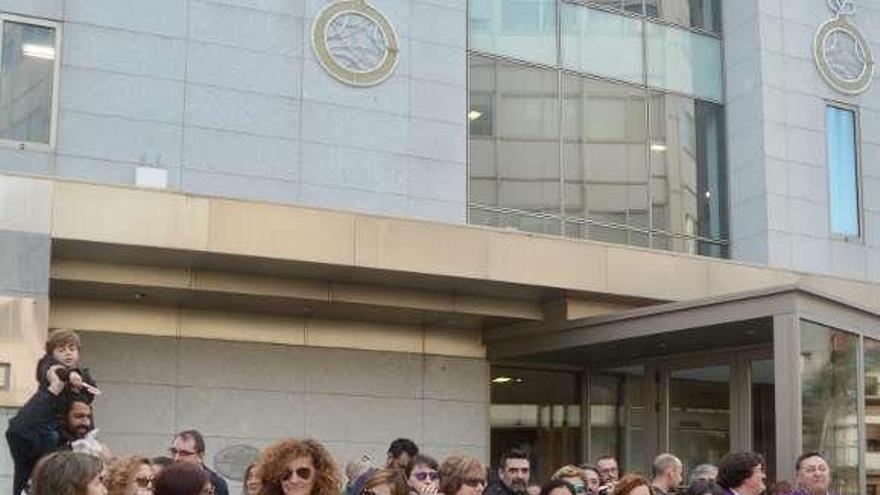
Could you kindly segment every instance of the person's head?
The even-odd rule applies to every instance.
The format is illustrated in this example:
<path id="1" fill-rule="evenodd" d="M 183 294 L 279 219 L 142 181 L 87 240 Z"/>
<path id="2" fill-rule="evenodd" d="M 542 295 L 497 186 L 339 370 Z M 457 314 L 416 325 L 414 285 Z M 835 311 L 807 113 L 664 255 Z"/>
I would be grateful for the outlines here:
<path id="1" fill-rule="evenodd" d="M 717 478 L 718 472 L 718 468 L 711 464 L 700 464 L 691 470 L 689 478 L 690 482 L 693 483 L 697 481 L 713 481 Z"/>
<path id="2" fill-rule="evenodd" d="M 167 467 L 174 463 L 174 461 L 171 457 L 165 456 L 158 456 L 149 460 L 153 468 L 154 474 L 154 478 L 158 476 L 163 468 Z"/>
<path id="3" fill-rule="evenodd" d="M 603 485 L 616 482 L 619 478 L 619 470 L 617 460 L 613 455 L 604 455 L 597 458 L 595 463 L 599 471 L 601 485 Z"/>
<path id="4" fill-rule="evenodd" d="M 404 438 L 398 438 L 391 443 L 388 450 L 386 467 L 399 469 L 403 471 L 407 470 L 409 465 L 412 460 L 419 452 L 417 445 L 412 440 Z"/>
<path id="5" fill-rule="evenodd" d="M 586 482 L 586 487 L 588 492 L 594 495 L 597 494 L 601 483 L 599 469 L 595 466 L 591 464 L 582 464 L 580 467 L 584 473 Z"/>
<path id="6" fill-rule="evenodd" d="M 526 489 L 526 493 L 529 495 L 539 495 L 541 494 L 542 486 L 537 484 L 531 483 L 530 483 Z"/>
<path id="7" fill-rule="evenodd" d="M 561 478 L 552 478 L 551 481 L 541 487 L 540 495 L 578 495 L 575 488 L 568 482 Z"/>
<path id="8" fill-rule="evenodd" d="M 75 400 L 70 402 L 62 412 L 62 421 L 61 425 L 65 436 L 72 440 L 83 439 L 93 428 L 92 406 L 85 402 Z"/>
<path id="9" fill-rule="evenodd" d="M 45 347 L 46 354 L 51 356 L 66 367 L 71 367 L 75 366 L 79 363 L 80 353 L 82 349 L 81 341 L 77 333 L 69 329 L 55 329 L 50 331 Z"/>
<path id="10" fill-rule="evenodd" d="M 760 495 L 765 489 L 765 475 L 764 471 L 765 461 L 760 454 L 753 452 L 734 452 L 727 455 L 720 461 L 717 482 L 721 487 L 734 490 L 741 495 Z"/>
<path id="11" fill-rule="evenodd" d="M 796 462 L 796 482 L 799 488 L 811 495 L 827 494 L 831 481 L 831 470 L 825 457 L 820 452 L 808 452 L 799 456 Z"/>
<path id="12" fill-rule="evenodd" d="M 347 479 L 346 492 L 354 485 L 363 474 L 372 469 L 376 468 L 370 456 L 366 453 L 357 459 L 352 459 L 346 463 L 344 472 Z"/>
<path id="13" fill-rule="evenodd" d="M 175 463 L 180 462 L 187 462 L 202 466 L 205 454 L 205 443 L 204 438 L 200 432 L 194 429 L 181 431 L 174 437 L 169 451 Z"/>
<path id="14" fill-rule="evenodd" d="M 283 439 L 266 449 L 258 463 L 261 471 L 262 495 L 338 495 L 341 485 L 341 480 L 339 470 L 329 451 L 321 444 L 314 440 Z"/>
<path id="15" fill-rule="evenodd" d="M 688 487 L 685 495 L 725 495 L 725 491 L 712 480 L 694 480 Z"/>
<path id="16" fill-rule="evenodd" d="M 37 464 L 32 473 L 32 482 L 30 495 L 106 495 L 107 491 L 102 478 L 103 464 L 101 460 L 93 456 L 86 454 L 67 451 L 59 451 L 42 458 Z"/>
<path id="17" fill-rule="evenodd" d="M 683 479 L 682 473 L 683 469 L 682 462 L 675 456 L 669 453 L 663 453 L 655 457 L 652 466 L 653 484 L 667 491 L 679 486 Z"/>
<path id="18" fill-rule="evenodd" d="M 422 454 L 415 456 L 411 463 L 409 471 L 407 474 L 407 483 L 412 490 L 418 493 L 422 493 L 430 487 L 437 488 L 439 485 L 439 463 L 433 458 Z"/>
<path id="19" fill-rule="evenodd" d="M 440 483 L 439 492 L 445 495 L 481 495 L 486 486 L 486 468 L 477 458 L 466 455 L 453 455 L 448 457 L 441 463 L 439 471 L 440 477 Z"/>
<path id="20" fill-rule="evenodd" d="M 404 474 L 401 470 L 394 468 L 387 468 L 385 469 L 376 469 L 362 475 L 365 478 L 360 485 L 359 492 L 351 495 L 406 495 L 407 491 L 407 486 Z"/>
<path id="21" fill-rule="evenodd" d="M 612 495 L 650 495 L 651 493 L 650 487 L 647 479 L 641 475 L 633 473 L 634 474 L 627 474 L 618 480 L 612 492 Z"/>
<path id="22" fill-rule="evenodd" d="M 785 480 L 777 480 L 768 490 L 769 495 L 792 495 L 794 488 L 792 484 Z"/>
<path id="23" fill-rule="evenodd" d="M 154 481 L 154 472 L 148 459 L 138 456 L 129 456 L 118 459 L 111 464 L 105 477 L 105 484 L 108 490 L 108 495 L 151 495 Z"/>
<path id="24" fill-rule="evenodd" d="M 520 449 L 510 449 L 502 453 L 499 463 L 498 470 L 498 475 L 503 484 L 514 493 L 525 493 L 530 479 L 530 460 L 528 452 Z"/>
<path id="25" fill-rule="evenodd" d="M 551 481 L 560 480 L 569 484 L 576 495 L 581 495 L 587 492 L 588 487 L 585 472 L 579 467 L 572 465 L 566 465 L 556 471 L 551 477 Z M 547 484 L 542 489 L 546 488 Z"/>
<path id="26" fill-rule="evenodd" d="M 210 485 L 210 479 L 207 473 L 203 467 L 191 462 L 178 462 L 167 467 L 163 468 L 161 472 L 154 482 L 154 495 L 204 495 L 210 492 L 205 488 Z"/>
<path id="27" fill-rule="evenodd" d="M 246 468 L 243 480 L 243 495 L 259 495 L 262 487 L 259 465 L 255 463 L 252 463 Z"/>

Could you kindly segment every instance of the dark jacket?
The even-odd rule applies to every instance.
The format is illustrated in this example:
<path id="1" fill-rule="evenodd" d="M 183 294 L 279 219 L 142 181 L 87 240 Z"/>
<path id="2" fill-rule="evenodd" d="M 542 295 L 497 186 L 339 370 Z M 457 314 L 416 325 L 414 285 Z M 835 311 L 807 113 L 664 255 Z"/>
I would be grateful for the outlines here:
<path id="1" fill-rule="evenodd" d="M 205 470 L 209 473 L 210 481 L 213 486 L 215 495 L 229 495 L 228 487 L 224 479 L 216 473 L 205 466 Z"/>
<path id="2" fill-rule="evenodd" d="M 511 490 L 500 480 L 495 480 L 486 487 L 482 495 L 522 495 L 515 492 Z"/>
<path id="3" fill-rule="evenodd" d="M 13 494 L 19 495 L 26 486 L 36 462 L 43 456 L 69 445 L 70 439 L 66 438 L 60 433 L 54 437 L 45 435 L 45 431 L 57 428 L 60 409 L 60 398 L 44 389 L 39 389 L 9 422 L 9 426 L 6 432 L 6 436 L 12 458 L 14 462 L 14 471 Z"/>
<path id="4" fill-rule="evenodd" d="M 38 363 L 36 374 L 40 389 L 46 390 L 49 385 L 49 381 L 46 376 L 48 371 L 52 366 L 58 365 L 65 366 L 49 354 L 45 354 Z M 77 391 L 73 390 L 71 386 L 66 386 L 60 397 L 64 403 L 68 404 L 75 401 L 84 402 L 90 405 L 93 401 L 94 397 L 91 393 L 84 389 Z M 87 367 L 77 367 L 69 368 L 65 367 L 65 372 L 61 377 L 63 381 L 68 382 L 67 376 L 71 371 L 75 371 L 79 373 L 84 381 L 93 387 L 97 388 L 96 384 Z"/>

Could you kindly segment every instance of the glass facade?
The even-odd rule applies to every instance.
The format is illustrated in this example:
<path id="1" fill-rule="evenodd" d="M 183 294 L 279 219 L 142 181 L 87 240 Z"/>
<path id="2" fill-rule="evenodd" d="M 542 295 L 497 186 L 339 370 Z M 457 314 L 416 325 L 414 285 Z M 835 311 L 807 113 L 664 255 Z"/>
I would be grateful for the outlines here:
<path id="1" fill-rule="evenodd" d="M 54 27 L 17 22 L 4 17 L 0 19 L 0 30 L 2 34 L 2 66 L 0 70 L 0 139 L 12 141 L 51 144 L 51 128 L 53 113 L 53 97 L 56 66 L 56 31 Z"/>
<path id="2" fill-rule="evenodd" d="M 650 8 L 645 2 L 487 1 L 469 1 L 469 76 L 470 166 L 469 215 L 470 223 L 720 257 L 727 256 L 727 182 L 720 39 L 692 19 L 712 19 L 715 2 L 654 2 Z M 524 16 L 531 11 L 530 21 L 513 21 Z"/>
<path id="3" fill-rule="evenodd" d="M 669 375 L 668 435 L 670 452 L 674 452 L 682 461 L 686 470 L 692 469 L 700 464 L 708 462 L 716 465 L 730 449 L 730 366 L 712 366 L 708 367 L 674 370 Z"/>
<path id="4" fill-rule="evenodd" d="M 644 471 L 650 460 L 645 448 L 646 407 L 645 402 L 645 366 L 631 366 L 631 367 L 608 369 L 592 376 L 590 382 L 590 421 L 591 459 L 601 455 L 610 454 L 617 456 L 621 472 Z"/>
<path id="5" fill-rule="evenodd" d="M 829 105 L 826 110 L 827 140 L 830 193 L 831 233 L 848 237 L 860 237 L 859 200 L 858 167 L 856 145 L 856 116 L 854 111 Z"/>
<path id="6" fill-rule="evenodd" d="M 872 495 L 880 493 L 880 341 L 868 338 L 864 338 L 864 395 L 866 446 L 865 465 L 867 484 L 867 493 Z"/>

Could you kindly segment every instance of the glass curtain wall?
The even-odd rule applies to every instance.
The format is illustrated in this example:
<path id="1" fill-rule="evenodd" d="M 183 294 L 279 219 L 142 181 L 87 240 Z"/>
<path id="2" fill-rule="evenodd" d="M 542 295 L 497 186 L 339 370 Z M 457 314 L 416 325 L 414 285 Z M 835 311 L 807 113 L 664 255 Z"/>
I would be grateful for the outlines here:
<path id="1" fill-rule="evenodd" d="M 864 338 L 864 392 L 866 447 L 865 465 L 867 482 L 867 494 L 874 495 L 880 492 L 880 341 Z"/>
<path id="2" fill-rule="evenodd" d="M 592 376 L 590 382 L 590 432 L 592 460 L 606 454 L 617 455 L 621 472 L 646 472 L 650 460 L 646 452 L 645 425 L 646 421 L 645 388 L 645 370 L 643 365 L 608 369 Z"/>
<path id="3" fill-rule="evenodd" d="M 717 1 L 634 1 L 578 2 L 542 0 L 470 0 L 469 5 L 470 175 L 469 216 L 472 223 L 720 257 L 727 257 L 727 194 L 720 40 L 718 36 Z"/>

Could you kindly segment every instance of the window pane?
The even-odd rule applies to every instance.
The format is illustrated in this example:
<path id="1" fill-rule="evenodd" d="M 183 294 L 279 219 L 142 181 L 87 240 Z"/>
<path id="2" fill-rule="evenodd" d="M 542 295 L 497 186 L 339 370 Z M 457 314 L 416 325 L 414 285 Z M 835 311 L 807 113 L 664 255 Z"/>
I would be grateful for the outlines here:
<path id="1" fill-rule="evenodd" d="M 705 98 L 721 101 L 723 95 L 721 42 L 716 38 L 654 23 L 649 21 L 646 25 L 648 75 L 648 82 L 650 86 Z"/>
<path id="2" fill-rule="evenodd" d="M 827 125 L 827 139 L 830 188 L 830 205 L 831 227 L 832 232 L 836 234 L 855 237 L 860 235 L 859 219 L 857 171 L 857 161 L 855 146 L 855 113 L 850 110 L 829 106 L 826 113 Z"/>
<path id="3" fill-rule="evenodd" d="M 565 178 L 565 216 L 583 218 L 606 224 L 648 229 L 647 163 L 645 91 L 627 86 L 566 74 L 563 78 L 563 134 L 564 138 L 563 163 Z M 615 233 L 619 237 L 618 241 L 643 246 L 647 246 L 647 235 L 621 230 Z M 593 227 L 587 227 L 584 232 L 593 239 L 592 231 L 602 232 Z"/>
<path id="4" fill-rule="evenodd" d="M 867 493 L 876 494 L 880 488 L 880 341 L 865 338 L 864 342 L 865 346 L 864 364 L 865 368 L 865 395 L 866 433 L 867 447 L 866 451 Z"/>
<path id="5" fill-rule="evenodd" d="M 751 361 L 752 450 L 763 453 L 766 461 L 765 472 L 769 480 L 776 480 L 776 437 L 775 414 L 775 385 L 774 364 L 772 359 Z"/>
<path id="6" fill-rule="evenodd" d="M 653 228 L 662 231 L 719 240 L 727 238 L 727 197 L 723 118 L 723 108 L 717 105 L 680 96 L 652 93 L 649 100 L 652 215 Z M 708 254 L 687 239 L 670 239 L 674 251 Z"/>
<path id="7" fill-rule="evenodd" d="M 473 56 L 470 60 L 470 100 L 478 104 L 468 111 L 472 130 L 479 129 L 480 133 L 472 133 L 470 137 L 470 203 L 535 212 L 561 217 L 561 186 L 559 160 L 558 72 L 520 66 Z M 554 234 L 561 234 L 561 222 L 557 219 Z M 541 220 L 539 232 L 545 232 L 546 222 Z M 477 125 L 481 120 L 493 121 Z"/>
<path id="8" fill-rule="evenodd" d="M 674 370 L 669 374 L 669 441 L 670 451 L 675 453 L 682 460 L 686 472 L 700 464 L 708 462 L 717 465 L 720 460 L 730 449 L 730 367 L 722 366 Z"/>
<path id="9" fill-rule="evenodd" d="M 590 385 L 591 459 L 606 454 L 613 454 L 618 458 L 621 472 L 645 471 L 648 460 L 645 445 L 644 366 L 632 366 L 630 367 L 604 370 L 592 377 Z"/>
<path id="10" fill-rule="evenodd" d="M 469 48 L 551 65 L 557 64 L 556 25 L 556 0 L 470 0 L 468 4 L 469 18 Z"/>
<path id="11" fill-rule="evenodd" d="M 55 65 L 55 30 L 51 28 L 7 21 L 3 22 L 2 71 L 0 78 L 0 138 L 18 141 L 29 142 L 49 143 L 52 111 L 53 76 Z"/>
<path id="12" fill-rule="evenodd" d="M 644 83 L 642 44 L 642 21 L 628 17 L 572 4 L 562 4 L 562 64 L 565 68 L 640 84 Z"/>
<path id="13" fill-rule="evenodd" d="M 831 492 L 846 495 L 858 495 L 858 455 L 859 451 L 857 405 L 857 336 L 808 321 L 801 320 L 801 369 L 803 425 L 803 452 L 816 451 L 825 453 L 834 474 Z"/>
<path id="14" fill-rule="evenodd" d="M 647 0 L 647 15 L 668 20 L 681 26 L 698 28 L 717 33 L 721 31 L 721 23 L 720 0 Z"/>

